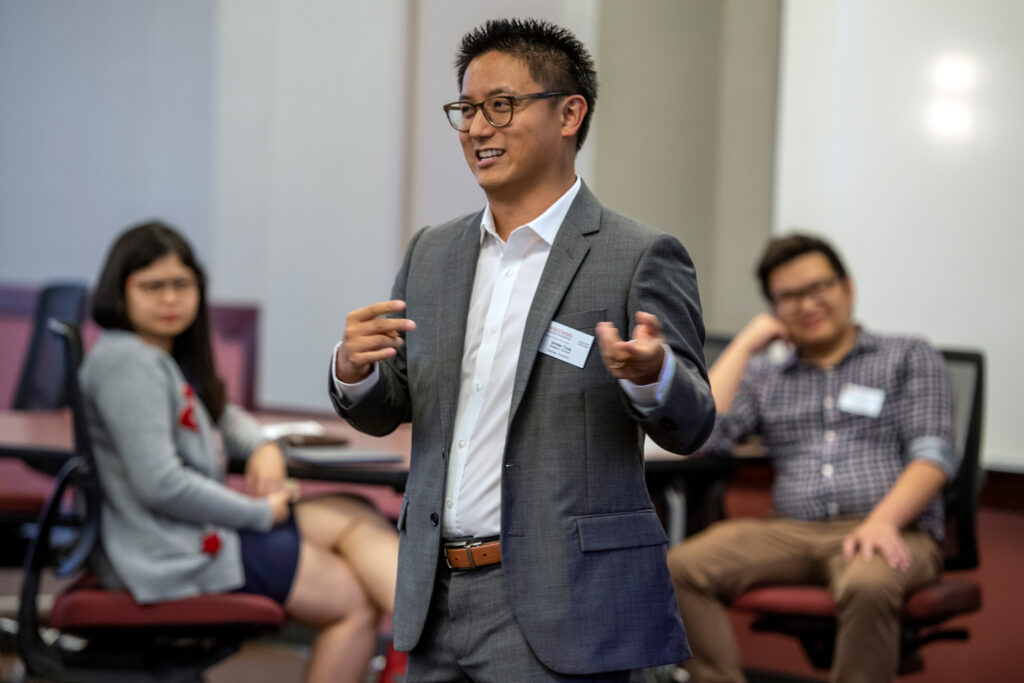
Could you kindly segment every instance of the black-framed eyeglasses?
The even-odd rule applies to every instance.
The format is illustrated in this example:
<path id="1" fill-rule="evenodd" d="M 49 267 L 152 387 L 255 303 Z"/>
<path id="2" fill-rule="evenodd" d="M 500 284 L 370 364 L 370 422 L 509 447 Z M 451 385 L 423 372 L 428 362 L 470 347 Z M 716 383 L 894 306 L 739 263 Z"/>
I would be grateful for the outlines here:
<path id="1" fill-rule="evenodd" d="M 135 287 L 144 294 L 150 296 L 162 296 L 166 291 L 171 290 L 177 295 L 181 295 L 190 292 L 198 287 L 198 281 L 193 277 L 179 277 L 175 278 L 147 280 L 129 280 L 128 284 Z"/>
<path id="2" fill-rule="evenodd" d="M 779 313 L 784 314 L 791 313 L 797 310 L 805 297 L 809 298 L 818 303 L 823 303 L 833 287 L 839 283 L 839 277 L 830 277 L 814 281 L 804 287 L 797 290 L 780 292 L 772 296 L 772 301 Z"/>
<path id="3" fill-rule="evenodd" d="M 444 110 L 452 127 L 459 132 L 468 132 L 478 109 L 482 110 L 487 121 L 494 127 L 499 128 L 507 126 L 512 122 L 513 111 L 515 102 L 522 100 L 544 99 L 569 95 L 571 93 L 560 91 L 547 91 L 520 95 L 499 95 L 490 97 L 480 102 L 458 101 L 443 105 Z"/>

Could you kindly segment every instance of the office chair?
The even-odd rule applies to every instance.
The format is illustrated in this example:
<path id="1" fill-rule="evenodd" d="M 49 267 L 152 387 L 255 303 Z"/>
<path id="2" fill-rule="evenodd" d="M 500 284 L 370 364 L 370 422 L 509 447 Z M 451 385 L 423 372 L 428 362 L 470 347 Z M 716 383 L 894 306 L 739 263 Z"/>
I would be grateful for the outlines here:
<path id="1" fill-rule="evenodd" d="M 64 357 L 58 340 L 48 332 L 46 322 L 51 316 L 77 326 L 82 322 L 87 288 L 81 282 L 51 283 L 42 289 L 37 299 L 33 316 L 32 331 L 12 403 L 13 410 L 55 410 L 68 404 L 64 394 Z M 44 505 L 50 484 L 43 488 L 39 485 L 46 480 L 35 475 L 20 462 L 0 462 L 0 530 L 0 567 L 20 567 L 28 548 L 27 533 Z M 55 475 L 55 470 L 44 472 L 48 475 Z"/>
<path id="2" fill-rule="evenodd" d="M 38 532 L 32 542 L 23 572 L 16 640 L 17 649 L 30 674 L 50 680 L 77 683 L 191 683 L 201 681 L 204 670 L 238 650 L 244 639 L 278 628 L 286 618 L 280 605 L 265 597 L 239 593 L 215 594 L 145 605 L 138 604 L 126 590 L 103 589 L 84 569 L 98 539 L 102 497 L 76 373 L 82 354 L 80 335 L 75 327 L 51 319 L 49 327 L 64 345 L 66 397 L 72 408 L 74 432 L 74 455 L 59 471 L 54 488 L 40 516 Z M 81 573 L 77 581 L 57 595 L 52 607 L 46 639 L 41 635 L 37 603 L 41 572 L 54 555 L 58 577 Z M 61 508 L 66 492 L 74 487 L 76 502 L 71 511 Z M 77 515 L 78 525 L 72 529 L 57 520 L 70 514 Z"/>
<path id="3" fill-rule="evenodd" d="M 31 336 L 26 357 L 22 367 L 12 406 L 16 410 L 54 410 L 67 405 L 64 389 L 64 358 L 59 341 L 48 331 L 47 322 L 51 317 L 79 327 L 82 321 L 86 294 L 86 284 L 77 282 L 47 284 L 41 291 L 35 309 Z"/>
<path id="4" fill-rule="evenodd" d="M 980 450 L 983 416 L 984 376 L 984 357 L 978 352 L 942 350 L 952 378 L 956 408 L 957 438 L 963 457 L 959 473 L 944 491 L 946 522 L 946 535 L 943 549 L 945 572 L 976 568 L 979 562 L 976 532 L 976 520 L 981 477 Z M 815 586 L 769 586 L 750 590 L 733 599 L 730 607 L 757 615 L 752 626 L 755 630 L 781 633 L 797 637 L 812 664 L 819 669 L 831 668 L 836 630 L 836 605 L 827 588 Z M 969 636 L 966 628 L 944 628 L 940 624 L 954 617 L 976 611 L 981 608 L 981 591 L 977 581 L 945 573 L 936 584 L 924 587 L 907 595 L 904 603 L 899 674 L 914 673 L 923 670 L 924 664 L 919 651 L 922 646 L 935 640 L 966 640 Z"/>

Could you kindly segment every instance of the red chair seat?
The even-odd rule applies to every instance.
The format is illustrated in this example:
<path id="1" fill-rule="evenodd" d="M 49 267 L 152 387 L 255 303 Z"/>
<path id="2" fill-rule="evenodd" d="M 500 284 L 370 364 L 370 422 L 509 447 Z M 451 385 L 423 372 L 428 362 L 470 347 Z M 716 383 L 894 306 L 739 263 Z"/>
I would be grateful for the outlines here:
<path id="1" fill-rule="evenodd" d="M 762 614 L 814 617 L 836 617 L 836 604 L 828 590 L 822 587 L 802 586 L 772 586 L 752 589 L 742 594 L 732 601 L 731 606 L 740 610 Z M 943 579 L 939 583 L 917 590 L 907 597 L 904 608 L 905 618 L 910 621 L 924 623 L 940 621 L 959 614 L 978 610 L 981 606 L 981 593 L 978 585 L 967 580 L 953 579 Z"/>
<path id="2" fill-rule="evenodd" d="M 820 587 L 806 586 L 770 586 L 752 589 L 740 595 L 730 603 L 733 608 L 762 614 L 785 615 L 796 615 L 810 617 L 836 617 L 836 604 L 828 590 Z"/>
<path id="3" fill-rule="evenodd" d="M 11 459 L 2 459 L 0 463 L 0 512 L 36 517 L 42 509 L 53 487 L 53 478 L 30 469 L 24 462 Z"/>
<path id="4" fill-rule="evenodd" d="M 211 594 L 164 602 L 141 605 L 125 590 L 102 589 L 92 577 L 77 583 L 57 596 L 51 611 L 50 625 L 60 630 L 71 632 L 95 628 L 200 626 L 229 624 L 279 626 L 285 621 L 284 609 L 278 604 L 265 596 L 237 593 Z"/>
<path id="5" fill-rule="evenodd" d="M 956 615 L 973 612 L 981 608 L 981 590 L 977 583 L 963 579 L 944 579 L 937 584 L 916 591 L 908 597 L 905 603 L 905 618 L 910 621 L 927 623 L 941 621 Z"/>
<path id="6" fill-rule="evenodd" d="M 10 491 L 6 489 L 0 492 L 0 513 L 5 513 L 14 515 L 34 517 L 38 516 L 46 501 L 46 497 L 35 494 L 31 492 L 21 491 Z"/>

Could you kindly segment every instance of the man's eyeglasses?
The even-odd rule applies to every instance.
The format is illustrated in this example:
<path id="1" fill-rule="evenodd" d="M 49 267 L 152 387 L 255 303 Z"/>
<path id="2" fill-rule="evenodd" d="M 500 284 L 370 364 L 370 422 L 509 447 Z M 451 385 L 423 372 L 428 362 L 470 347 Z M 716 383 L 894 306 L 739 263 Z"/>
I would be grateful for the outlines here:
<path id="1" fill-rule="evenodd" d="M 453 102 L 442 106 L 452 127 L 459 132 L 468 132 L 478 109 L 482 109 L 486 119 L 493 127 L 498 128 L 508 126 L 512 121 L 514 106 L 515 102 L 522 100 L 543 99 L 569 95 L 570 93 L 559 91 L 547 91 L 520 95 L 497 95 L 476 103 L 465 101 Z"/>
<path id="2" fill-rule="evenodd" d="M 772 296 L 772 301 L 780 315 L 790 314 L 796 312 L 804 298 L 809 298 L 818 303 L 824 303 L 832 288 L 840 282 L 835 276 L 814 281 L 804 287 L 797 290 L 780 292 Z"/>
<path id="3" fill-rule="evenodd" d="M 129 283 L 143 293 L 150 296 L 162 296 L 165 291 L 172 290 L 179 295 L 190 292 L 196 288 L 198 284 L 195 278 L 184 277 L 178 278 L 152 280 L 139 280 Z"/>

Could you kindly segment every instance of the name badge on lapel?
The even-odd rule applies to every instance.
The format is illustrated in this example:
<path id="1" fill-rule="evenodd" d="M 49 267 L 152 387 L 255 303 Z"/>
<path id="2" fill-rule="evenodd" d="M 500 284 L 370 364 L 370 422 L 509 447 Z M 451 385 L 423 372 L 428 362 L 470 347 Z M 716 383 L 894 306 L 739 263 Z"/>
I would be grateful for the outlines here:
<path id="1" fill-rule="evenodd" d="M 882 389 L 847 383 L 840 392 L 837 404 L 838 408 L 845 412 L 875 418 L 879 416 L 885 400 L 885 391 Z"/>
<path id="2" fill-rule="evenodd" d="M 547 331 L 541 342 L 539 351 L 544 354 L 571 364 L 579 368 L 583 368 L 594 340 L 593 336 L 553 321 L 549 326 Z"/>

